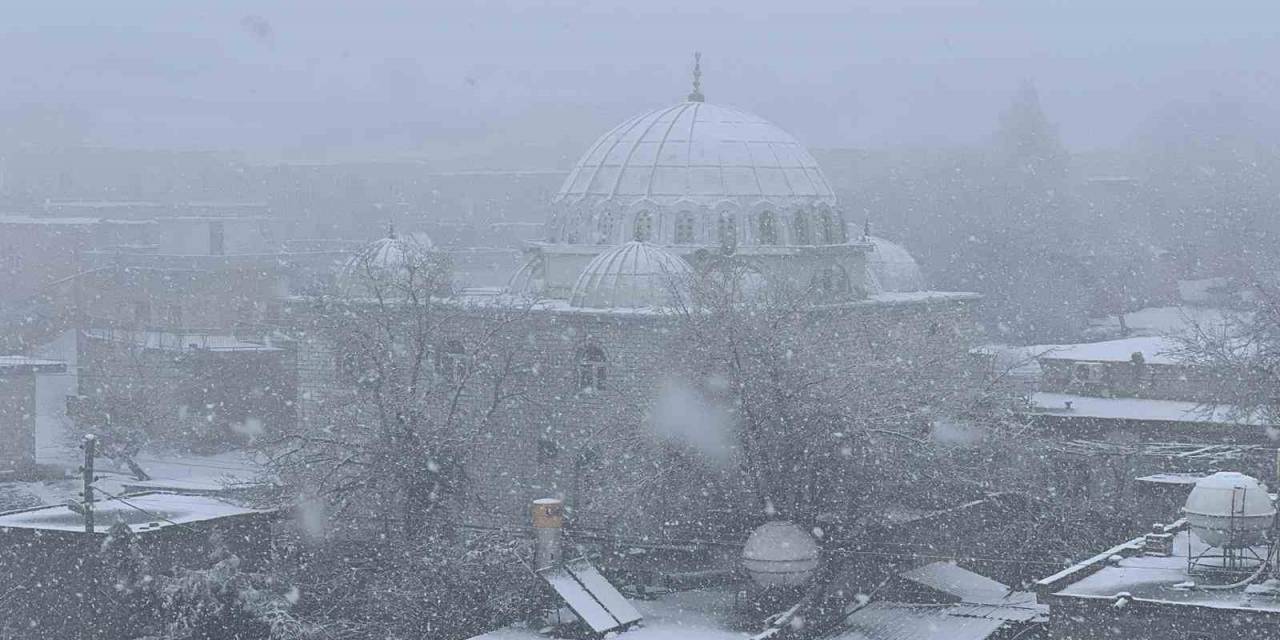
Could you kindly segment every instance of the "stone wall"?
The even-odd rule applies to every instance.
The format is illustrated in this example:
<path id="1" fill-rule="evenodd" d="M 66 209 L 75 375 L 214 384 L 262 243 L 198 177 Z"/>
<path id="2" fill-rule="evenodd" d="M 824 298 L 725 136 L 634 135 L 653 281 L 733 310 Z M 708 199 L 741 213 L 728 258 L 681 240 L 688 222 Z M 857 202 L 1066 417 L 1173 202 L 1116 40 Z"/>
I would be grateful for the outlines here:
<path id="1" fill-rule="evenodd" d="M 485 418 L 469 471 L 476 482 L 476 499 L 471 502 L 471 520 L 521 524 L 530 499 L 549 496 L 568 497 L 572 513 L 583 514 L 637 510 L 645 488 L 658 472 L 642 462 L 643 452 L 673 446 L 643 429 L 646 415 L 659 395 L 680 384 L 681 372 L 673 367 L 679 319 L 670 315 L 544 309 L 495 313 L 489 310 L 456 314 L 438 330 L 437 347 L 456 339 L 474 356 L 486 361 L 502 353 L 511 355 L 511 366 L 497 394 L 506 399 L 494 410 L 494 375 L 481 377 L 463 393 L 464 409 Z M 961 349 L 973 335 L 969 300 L 955 297 L 922 298 L 893 301 L 869 300 L 809 311 L 802 325 L 816 358 L 849 359 L 876 353 L 880 358 L 906 338 L 938 344 L 937 354 Z M 299 417 L 303 424 L 320 425 L 327 414 L 353 400 L 354 383 L 339 370 L 341 345 L 323 329 L 323 312 L 313 302 L 295 301 L 284 313 L 297 340 Z M 589 344 L 601 348 L 607 361 L 603 389 L 580 389 L 578 382 L 578 354 Z M 475 353 L 480 335 L 509 314 L 522 314 L 497 343 L 485 346 L 487 353 Z M 475 365 L 493 375 L 496 363 L 481 361 Z"/>

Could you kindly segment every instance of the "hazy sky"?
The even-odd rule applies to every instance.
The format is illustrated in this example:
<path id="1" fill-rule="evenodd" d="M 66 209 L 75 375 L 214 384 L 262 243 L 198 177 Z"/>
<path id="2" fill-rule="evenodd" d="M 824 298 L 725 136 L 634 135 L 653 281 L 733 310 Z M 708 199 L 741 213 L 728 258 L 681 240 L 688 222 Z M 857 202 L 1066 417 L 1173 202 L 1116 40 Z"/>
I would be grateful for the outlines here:
<path id="1" fill-rule="evenodd" d="M 0 118 L 55 107 L 86 125 L 90 143 L 149 147 L 242 148 L 258 153 L 324 157 L 393 155 L 449 148 L 577 149 L 629 114 L 674 102 L 688 92 L 691 51 L 703 50 L 707 100 L 737 106 L 770 118 L 814 147 L 968 143 L 984 139 L 1020 79 L 1034 78 L 1047 110 L 1072 148 L 1122 145 L 1155 112 L 1177 102 L 1238 101 L 1261 113 L 1280 113 L 1276 60 L 1280 60 L 1280 2 L 1161 1 L 988 2 L 903 0 L 817 2 L 741 0 L 716 4 L 693 0 L 418 2 L 308 0 L 191 2 L 87 1 L 9 3 L 0 26 Z"/>

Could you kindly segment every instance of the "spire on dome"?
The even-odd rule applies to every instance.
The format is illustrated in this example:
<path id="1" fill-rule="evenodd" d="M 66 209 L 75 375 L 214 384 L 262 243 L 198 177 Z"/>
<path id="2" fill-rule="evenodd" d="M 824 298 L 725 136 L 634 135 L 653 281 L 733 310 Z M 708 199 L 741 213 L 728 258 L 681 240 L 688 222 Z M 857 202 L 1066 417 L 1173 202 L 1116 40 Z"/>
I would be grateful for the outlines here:
<path id="1" fill-rule="evenodd" d="M 704 96 L 701 90 L 701 80 L 702 72 L 700 66 L 701 52 L 695 52 L 695 65 L 693 71 L 693 90 L 687 97 L 688 102 L 704 102 Z"/>
<path id="2" fill-rule="evenodd" d="M 392 239 L 396 238 L 394 223 L 393 221 L 388 221 L 388 235 L 387 237 Z"/>

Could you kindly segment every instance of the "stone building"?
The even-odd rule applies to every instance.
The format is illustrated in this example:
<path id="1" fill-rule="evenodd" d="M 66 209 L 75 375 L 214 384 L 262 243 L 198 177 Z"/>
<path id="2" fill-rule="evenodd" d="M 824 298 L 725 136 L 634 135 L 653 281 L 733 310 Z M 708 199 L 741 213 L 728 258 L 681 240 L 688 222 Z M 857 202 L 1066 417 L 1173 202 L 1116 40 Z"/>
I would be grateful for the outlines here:
<path id="1" fill-rule="evenodd" d="M 575 505 L 610 501 L 605 480 L 588 472 L 620 441 L 632 440 L 666 403 L 681 402 L 673 355 L 688 278 L 730 262 L 747 272 L 743 296 L 783 283 L 809 295 L 801 330 L 817 359 L 857 359 L 910 336 L 925 343 L 954 345 L 970 335 L 972 294 L 926 291 L 918 268 L 905 249 L 851 229 L 817 162 L 799 142 L 768 121 L 739 110 L 706 103 L 696 84 L 687 100 L 637 116 L 606 133 L 586 151 L 553 200 L 544 238 L 526 243 L 526 259 L 504 289 L 460 290 L 436 298 L 442 320 L 429 335 L 432 376 L 446 384 L 462 373 L 499 366 L 508 373 L 500 385 L 462 393 L 462 404 L 480 412 L 495 395 L 519 399 L 489 414 L 470 475 L 479 481 L 478 517 L 515 522 L 531 497 L 566 495 Z M 351 341 L 323 329 L 329 309 L 322 298 L 291 298 L 283 315 L 299 351 L 299 422 L 311 426 L 349 405 L 366 372 L 345 370 Z M 389 237 L 369 247 L 353 265 L 379 274 L 396 273 L 423 261 L 430 248 L 406 238 Z M 495 353 L 492 327 L 507 326 Z M 711 433 L 710 425 L 690 424 L 679 427 Z"/>

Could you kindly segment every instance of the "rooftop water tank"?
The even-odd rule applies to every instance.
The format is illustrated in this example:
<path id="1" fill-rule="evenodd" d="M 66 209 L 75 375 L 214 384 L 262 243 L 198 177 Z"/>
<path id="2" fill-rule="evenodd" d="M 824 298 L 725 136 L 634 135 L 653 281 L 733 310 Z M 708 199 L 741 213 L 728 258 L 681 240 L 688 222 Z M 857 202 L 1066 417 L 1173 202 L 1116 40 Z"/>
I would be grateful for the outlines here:
<path id="1" fill-rule="evenodd" d="M 1222 548 L 1238 548 L 1262 544 L 1266 533 L 1272 525 L 1276 511 L 1265 486 L 1253 477 L 1235 472 L 1219 472 L 1199 480 L 1188 497 L 1183 511 L 1193 533 L 1206 544 Z"/>
<path id="2" fill-rule="evenodd" d="M 820 551 L 817 542 L 805 529 L 790 521 L 777 521 L 764 524 L 752 532 L 745 543 L 742 554 L 743 567 L 758 586 L 766 588 L 803 586 L 813 575 L 819 564 Z"/>

